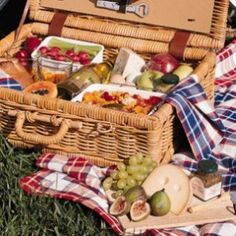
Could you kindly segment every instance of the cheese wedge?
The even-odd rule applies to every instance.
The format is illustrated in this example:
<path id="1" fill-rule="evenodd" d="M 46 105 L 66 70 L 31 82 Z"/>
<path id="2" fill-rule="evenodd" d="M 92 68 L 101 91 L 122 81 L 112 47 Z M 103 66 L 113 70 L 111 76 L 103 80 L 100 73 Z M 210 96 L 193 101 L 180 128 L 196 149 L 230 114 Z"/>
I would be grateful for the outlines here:
<path id="1" fill-rule="evenodd" d="M 165 189 L 165 191 L 168 195 L 170 199 L 171 203 L 171 207 L 170 211 L 177 215 L 184 211 L 190 203 L 192 198 L 192 191 L 190 181 L 188 177 L 180 167 L 171 164 L 167 164 L 159 167 L 155 168 L 147 178 L 142 185 L 146 192 L 149 197 L 159 190 Z"/>

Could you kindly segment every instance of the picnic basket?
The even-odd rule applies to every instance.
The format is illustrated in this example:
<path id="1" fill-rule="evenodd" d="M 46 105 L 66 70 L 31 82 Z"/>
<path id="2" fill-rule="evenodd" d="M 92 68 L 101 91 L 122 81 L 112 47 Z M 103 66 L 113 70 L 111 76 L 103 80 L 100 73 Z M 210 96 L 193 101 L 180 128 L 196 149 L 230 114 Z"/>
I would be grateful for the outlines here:
<path id="1" fill-rule="evenodd" d="M 4 88 L 0 88 L 0 129 L 9 142 L 18 147 L 30 148 L 37 147 L 47 151 L 71 155 L 79 154 L 87 158 L 93 163 L 102 166 L 107 166 L 115 164 L 126 159 L 137 152 L 149 154 L 159 165 L 170 161 L 175 150 L 177 141 L 181 140 L 181 129 L 178 123 L 173 107 L 169 104 L 163 104 L 152 116 L 128 113 L 87 105 L 75 103 L 59 99 L 47 99 L 38 95 L 27 95 L 17 91 Z M 0 57 L 8 57 L 14 55 L 20 48 L 25 39 L 31 35 L 39 35 L 44 36 L 53 34 L 51 30 L 54 19 L 59 14 L 66 15 L 61 28 L 55 34 L 65 37 L 99 43 L 105 45 L 104 60 L 118 54 L 119 47 L 129 47 L 148 60 L 153 53 L 167 52 L 173 43 L 173 39 L 179 31 L 175 29 L 152 26 L 88 15 L 61 11 L 42 7 L 40 0 L 29 0 L 30 16 L 33 22 L 24 25 L 8 35 L 0 41 Z M 200 83 L 204 89 L 209 99 L 214 99 L 214 83 L 215 51 L 223 47 L 225 38 L 225 30 L 228 4 L 227 0 L 215 0 L 211 31 L 209 35 L 190 32 L 182 53 L 183 60 L 197 60 L 198 64 L 193 73 L 198 75 Z"/>

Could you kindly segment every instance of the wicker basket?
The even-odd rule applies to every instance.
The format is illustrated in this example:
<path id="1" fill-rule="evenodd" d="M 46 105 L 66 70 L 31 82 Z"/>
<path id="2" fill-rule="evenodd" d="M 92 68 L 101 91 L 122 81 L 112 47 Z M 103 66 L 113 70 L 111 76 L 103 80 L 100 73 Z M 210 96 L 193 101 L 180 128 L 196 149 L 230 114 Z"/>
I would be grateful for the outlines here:
<path id="1" fill-rule="evenodd" d="M 159 164 L 170 162 L 175 149 L 175 142 L 180 131 L 174 110 L 169 104 L 163 104 L 153 116 L 131 114 L 82 104 L 78 104 L 58 99 L 49 100 L 37 95 L 26 95 L 12 90 L 0 88 L 0 128 L 9 141 L 14 145 L 20 147 L 38 147 L 48 151 L 71 154 L 81 154 L 94 163 L 103 166 L 112 165 L 125 159 L 137 152 L 148 154 Z M 71 38 L 96 42 L 105 45 L 105 58 L 115 55 L 120 47 L 128 47 L 140 53 L 145 58 L 149 58 L 151 53 L 166 52 L 168 48 L 175 31 L 171 29 L 152 27 L 147 25 L 143 26 L 126 22 L 115 22 L 111 20 L 71 14 L 67 17 L 62 32 L 62 36 Z M 216 1 L 213 30 L 210 35 L 191 34 L 184 52 L 184 58 L 193 59 L 200 62 L 194 71 L 199 77 L 201 83 L 210 99 L 214 97 L 214 82 L 215 52 L 209 52 L 209 48 L 219 48 L 223 46 L 224 42 L 228 1 Z M 23 41 L 31 34 L 48 35 L 49 23 L 55 12 L 40 8 L 40 0 L 30 0 L 31 7 L 30 16 L 37 21 L 23 26 L 16 40 L 14 31 L 0 41 L 0 53 L 1 57 L 12 55 L 19 50 Z"/>

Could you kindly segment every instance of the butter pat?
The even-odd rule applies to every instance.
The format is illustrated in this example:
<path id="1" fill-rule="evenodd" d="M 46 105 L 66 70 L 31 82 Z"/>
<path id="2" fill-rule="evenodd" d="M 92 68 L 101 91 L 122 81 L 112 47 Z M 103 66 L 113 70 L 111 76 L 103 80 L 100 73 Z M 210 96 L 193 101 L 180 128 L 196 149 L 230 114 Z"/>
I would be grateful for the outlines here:
<path id="1" fill-rule="evenodd" d="M 116 74 L 122 75 L 123 78 L 132 77 L 132 74 L 134 74 L 133 79 L 137 73 L 141 72 L 142 69 L 145 65 L 145 61 L 137 54 L 131 50 L 127 48 L 121 48 L 116 59 L 112 73 L 113 74 L 111 75 Z M 130 79 L 129 80 L 129 82 L 132 82 Z"/>

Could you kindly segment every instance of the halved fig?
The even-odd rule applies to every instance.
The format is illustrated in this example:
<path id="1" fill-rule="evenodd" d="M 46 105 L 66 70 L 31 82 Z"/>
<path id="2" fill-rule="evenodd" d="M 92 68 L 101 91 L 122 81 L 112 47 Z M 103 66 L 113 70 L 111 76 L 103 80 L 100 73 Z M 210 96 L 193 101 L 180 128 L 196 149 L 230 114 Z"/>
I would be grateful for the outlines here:
<path id="1" fill-rule="evenodd" d="M 118 196 L 120 197 L 117 197 L 110 207 L 109 211 L 111 215 L 118 216 L 124 215 L 128 213 L 130 209 L 130 205 L 129 201 L 127 201 L 126 197 L 122 196 Z"/>
<path id="2" fill-rule="evenodd" d="M 134 202 L 133 203 L 131 206 L 130 213 L 130 217 L 132 221 L 140 221 L 148 217 L 150 214 L 151 209 L 149 204 L 145 201 L 142 200 L 138 200 Z"/>

